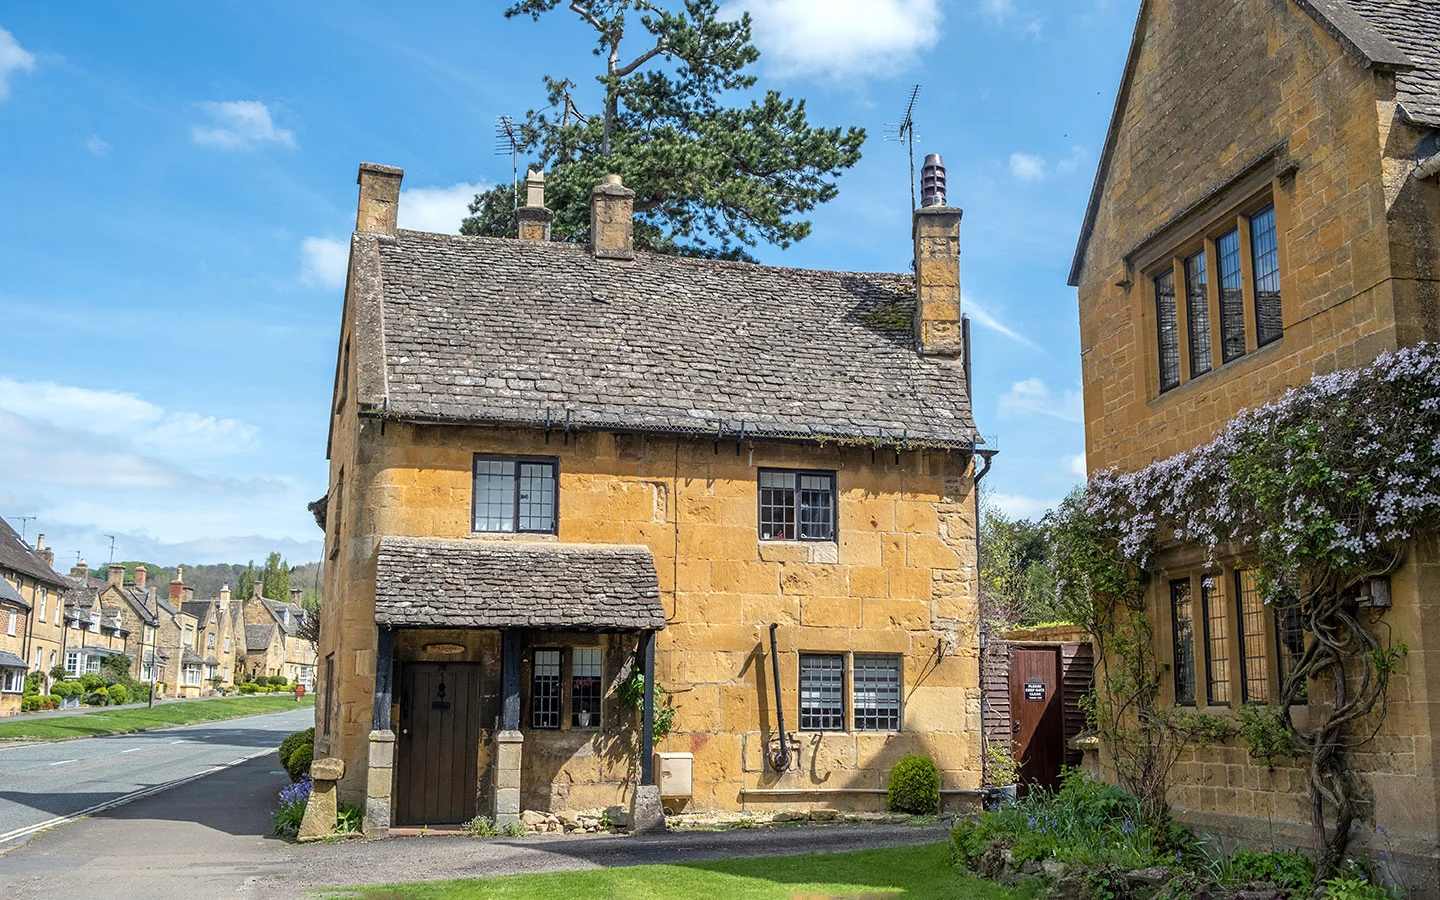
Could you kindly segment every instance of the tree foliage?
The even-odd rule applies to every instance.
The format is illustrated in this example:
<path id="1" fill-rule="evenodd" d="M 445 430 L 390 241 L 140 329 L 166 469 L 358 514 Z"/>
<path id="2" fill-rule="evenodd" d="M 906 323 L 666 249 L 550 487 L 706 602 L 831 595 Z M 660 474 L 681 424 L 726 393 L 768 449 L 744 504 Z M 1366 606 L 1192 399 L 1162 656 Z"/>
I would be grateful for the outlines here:
<path id="1" fill-rule="evenodd" d="M 288 602 L 290 586 L 289 575 L 289 568 L 279 552 L 271 552 L 268 557 L 261 573 L 262 595 L 269 599 Z"/>
<path id="2" fill-rule="evenodd" d="M 659 252 L 720 258 L 750 258 L 746 249 L 764 241 L 784 247 L 810 234 L 805 214 L 837 195 L 837 176 L 860 160 L 864 129 L 812 126 L 803 101 L 787 98 L 772 90 L 742 102 L 757 80 L 746 69 L 758 59 L 748 14 L 732 21 L 720 18 L 717 0 L 570 0 L 564 8 L 597 35 L 599 107 L 584 115 L 574 103 L 577 81 L 545 75 L 547 108 L 529 111 L 520 130 L 523 155 L 546 172 L 546 203 L 555 213 L 553 240 L 588 241 L 590 192 L 605 174 L 618 173 L 635 194 L 635 246 Z M 461 228 L 463 234 L 514 237 L 515 186 L 506 184 L 477 195 Z M 562 5 L 562 0 L 518 0 L 505 11 L 506 17 L 539 19 Z"/>
<path id="3" fill-rule="evenodd" d="M 1049 536 L 1044 523 L 1023 519 L 1010 519 L 983 493 L 981 498 L 979 540 L 980 552 L 980 586 L 985 624 L 991 631 L 1000 632 L 1015 627 L 1032 626 L 1065 618 L 1055 599 L 1055 580 Z"/>

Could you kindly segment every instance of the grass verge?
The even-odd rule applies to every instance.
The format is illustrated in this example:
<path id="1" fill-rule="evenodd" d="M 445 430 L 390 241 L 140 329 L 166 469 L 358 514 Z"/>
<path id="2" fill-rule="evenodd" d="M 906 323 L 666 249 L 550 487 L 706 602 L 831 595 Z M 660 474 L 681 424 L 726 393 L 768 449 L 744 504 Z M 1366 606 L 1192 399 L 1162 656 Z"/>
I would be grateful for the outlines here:
<path id="1" fill-rule="evenodd" d="M 292 695 L 279 696 L 247 697 L 168 703 L 151 708 L 101 710 L 77 715 L 0 723 L 0 740 L 26 740 L 41 741 L 126 733 L 155 728 L 222 720 L 313 706 L 313 694 L 297 702 Z"/>
<path id="2" fill-rule="evenodd" d="M 838 898 L 893 898 L 907 900 L 1022 900 L 1036 896 L 1032 888 L 1009 888 L 976 879 L 952 867 L 946 845 L 932 845 L 829 854 L 738 859 L 675 865 L 647 865 L 550 874 L 511 876 L 357 888 L 326 892 L 328 897 L 355 897 L 371 900 L 567 900 L 591 898 L 687 900 L 691 898 L 739 900 L 776 900 Z"/>

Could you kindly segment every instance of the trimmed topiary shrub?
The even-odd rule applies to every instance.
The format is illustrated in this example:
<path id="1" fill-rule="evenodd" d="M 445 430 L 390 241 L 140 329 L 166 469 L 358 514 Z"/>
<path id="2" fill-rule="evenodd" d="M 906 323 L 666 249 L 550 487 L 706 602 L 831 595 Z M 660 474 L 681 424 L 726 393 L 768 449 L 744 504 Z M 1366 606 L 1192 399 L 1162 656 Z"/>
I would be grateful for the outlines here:
<path id="1" fill-rule="evenodd" d="M 273 686 L 283 686 L 288 683 L 286 677 L 279 675 L 274 676 L 270 676 L 268 680 L 269 684 Z"/>
<path id="2" fill-rule="evenodd" d="M 308 774 L 313 758 L 313 744 L 305 743 L 297 747 L 290 755 L 286 764 L 286 769 L 293 781 L 298 781 Z"/>
<path id="3" fill-rule="evenodd" d="M 63 697 L 75 696 L 84 693 L 84 688 L 82 684 L 76 681 L 66 681 L 62 680 L 57 682 L 52 685 L 51 692 L 54 696 Z"/>
<path id="4" fill-rule="evenodd" d="M 128 692 L 124 685 L 118 683 L 110 686 L 107 690 L 109 701 L 111 705 L 122 705 L 129 701 Z"/>
<path id="5" fill-rule="evenodd" d="M 278 754 L 282 766 L 287 766 L 290 755 L 299 747 L 306 744 L 313 745 L 314 737 L 314 728 L 312 727 L 289 734 L 279 745 Z"/>
<path id="6" fill-rule="evenodd" d="M 85 673 L 78 678 L 79 682 L 86 691 L 96 691 L 103 688 L 107 685 L 106 679 L 97 673 Z"/>
<path id="7" fill-rule="evenodd" d="M 907 755 L 897 763 L 890 776 L 887 796 L 889 808 L 893 811 L 917 814 L 937 814 L 940 808 L 940 778 L 938 770 L 934 763 L 927 755 Z"/>

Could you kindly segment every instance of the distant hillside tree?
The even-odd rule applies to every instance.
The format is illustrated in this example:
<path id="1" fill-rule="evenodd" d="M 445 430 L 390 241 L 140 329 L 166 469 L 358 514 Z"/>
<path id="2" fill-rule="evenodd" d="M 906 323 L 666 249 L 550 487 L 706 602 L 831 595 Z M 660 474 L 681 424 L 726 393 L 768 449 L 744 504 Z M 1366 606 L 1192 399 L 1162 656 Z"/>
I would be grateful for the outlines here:
<path id="1" fill-rule="evenodd" d="M 271 552 L 268 557 L 261 576 L 262 580 L 262 592 L 265 597 L 275 600 L 289 601 L 289 567 L 278 552 Z"/>
<path id="2" fill-rule="evenodd" d="M 253 587 L 256 582 L 256 572 L 253 559 L 244 568 L 240 569 L 232 596 L 242 601 L 248 601 L 253 592 Z"/>
<path id="3" fill-rule="evenodd" d="M 810 125 L 803 100 L 787 98 L 772 90 L 746 103 L 743 98 L 758 80 L 745 70 L 757 60 L 748 13 L 735 20 L 722 20 L 715 0 L 570 0 L 564 7 L 597 35 L 596 54 L 604 68 L 593 76 L 600 87 L 600 108 L 584 116 L 571 98 L 575 80 L 544 76 L 548 107 L 529 111 L 520 130 L 521 150 L 546 172 L 546 205 L 555 211 L 552 239 L 575 242 L 588 241 L 590 191 L 607 173 L 618 173 L 634 192 L 634 239 L 638 248 L 681 255 L 749 259 L 748 249 L 763 241 L 784 247 L 809 235 L 812 226 L 803 215 L 837 196 L 836 178 L 860 159 L 865 133 L 862 128 L 823 128 Z M 462 234 L 514 237 L 515 185 L 505 184 L 477 196 L 461 226 Z M 536 20 L 560 6 L 562 0 L 519 0 L 504 11 L 507 18 L 527 16 Z"/>

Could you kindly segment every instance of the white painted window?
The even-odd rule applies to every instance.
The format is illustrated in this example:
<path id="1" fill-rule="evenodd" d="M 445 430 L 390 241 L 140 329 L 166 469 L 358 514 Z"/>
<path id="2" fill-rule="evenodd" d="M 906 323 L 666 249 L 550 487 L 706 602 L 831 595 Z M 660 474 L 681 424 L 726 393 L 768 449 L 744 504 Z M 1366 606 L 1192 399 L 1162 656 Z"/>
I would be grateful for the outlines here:
<path id="1" fill-rule="evenodd" d="M 17 630 L 18 616 L 15 610 L 8 611 L 7 631 L 7 635 L 12 636 L 17 636 Z"/>
<path id="2" fill-rule="evenodd" d="M 88 656 L 86 664 L 86 672 L 98 672 L 100 669 L 100 658 L 97 656 Z"/>
<path id="3" fill-rule="evenodd" d="M 65 669 L 73 675 L 80 675 L 79 664 L 79 652 L 67 651 L 66 656 Z"/>
<path id="4" fill-rule="evenodd" d="M 0 685 L 0 690 L 6 693 L 21 693 L 23 690 L 23 682 L 25 673 L 23 669 L 9 668 L 3 670 L 3 685 Z"/>
<path id="5" fill-rule="evenodd" d="M 184 684 L 188 686 L 198 686 L 201 682 L 201 675 L 199 665 L 192 664 L 184 666 Z"/>
<path id="6" fill-rule="evenodd" d="M 46 614 L 48 593 L 45 587 L 40 587 L 37 592 L 38 606 L 38 618 L 43 621 Z"/>
<path id="7" fill-rule="evenodd" d="M 224 652 L 228 654 L 231 650 L 232 645 L 231 642 L 231 638 L 227 636 L 224 642 Z"/>

